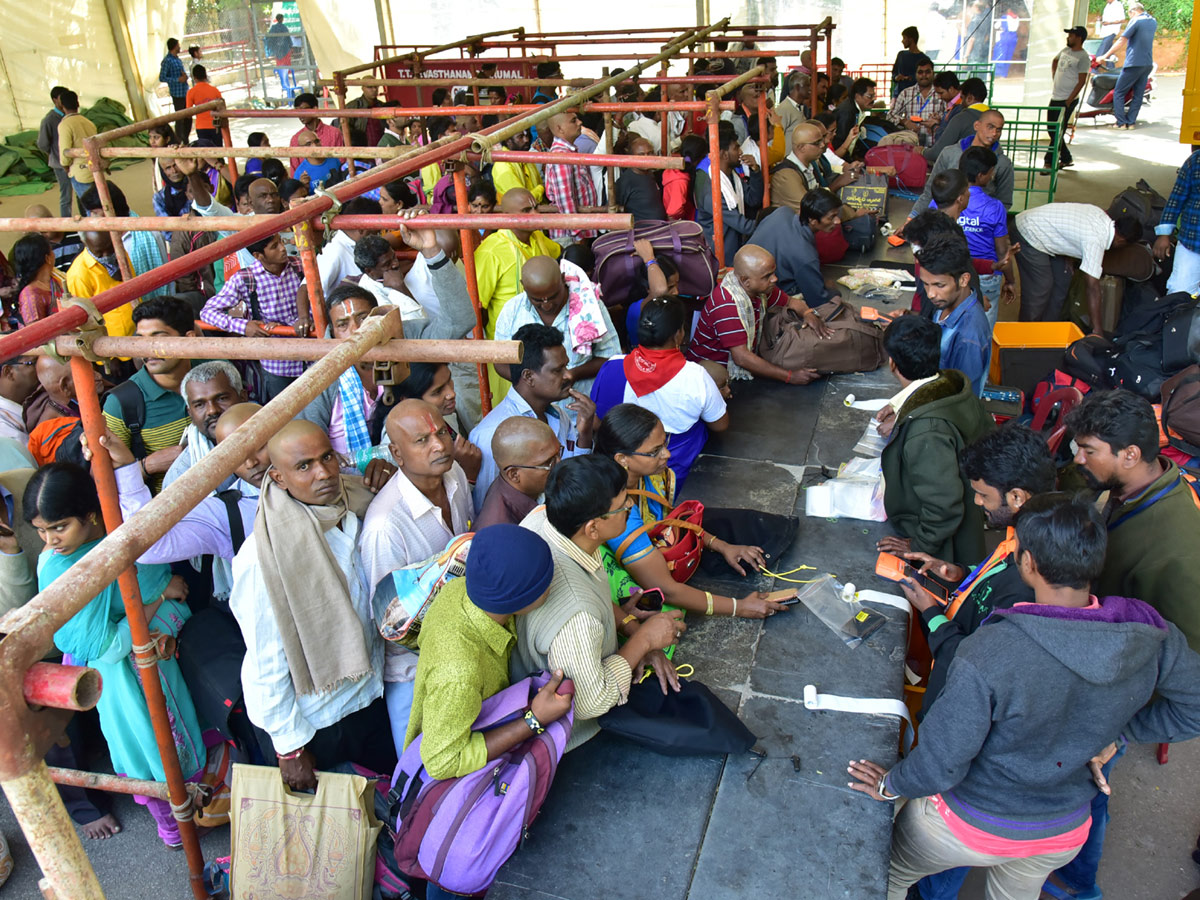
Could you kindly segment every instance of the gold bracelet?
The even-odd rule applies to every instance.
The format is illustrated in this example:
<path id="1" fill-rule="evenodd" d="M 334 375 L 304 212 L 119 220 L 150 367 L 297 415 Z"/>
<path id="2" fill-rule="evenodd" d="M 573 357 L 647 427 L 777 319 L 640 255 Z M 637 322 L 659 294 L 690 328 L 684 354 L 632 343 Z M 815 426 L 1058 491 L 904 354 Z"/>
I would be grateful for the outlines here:
<path id="1" fill-rule="evenodd" d="M 711 591 L 706 591 L 705 593 L 707 604 L 705 616 L 709 616 L 713 615 L 714 609 L 714 597 Z"/>
<path id="2" fill-rule="evenodd" d="M 732 616 L 737 618 L 738 601 L 736 597 L 731 597 L 732 603 Z"/>
<path id="3" fill-rule="evenodd" d="M 632 621 L 636 621 L 637 617 L 633 614 L 629 614 L 620 622 L 620 627 L 623 627 Z"/>

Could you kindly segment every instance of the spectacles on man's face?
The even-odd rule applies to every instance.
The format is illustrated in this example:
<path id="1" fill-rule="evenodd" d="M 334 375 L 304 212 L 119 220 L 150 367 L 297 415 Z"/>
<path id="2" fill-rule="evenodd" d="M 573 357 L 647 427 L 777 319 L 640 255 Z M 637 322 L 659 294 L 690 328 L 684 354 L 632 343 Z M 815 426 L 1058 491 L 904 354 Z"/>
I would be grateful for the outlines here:
<path id="1" fill-rule="evenodd" d="M 36 360 L 32 359 L 17 359 L 1 363 L 0 362 L 0 367 L 5 366 L 36 366 Z"/>
<path id="2" fill-rule="evenodd" d="M 627 515 L 632 508 L 634 502 L 627 496 L 625 503 L 619 508 L 597 516 L 597 518 L 604 519 L 618 515 Z"/>
<path id="3" fill-rule="evenodd" d="M 561 448 L 545 462 L 540 464 L 534 465 L 511 464 L 508 468 L 525 469 L 548 471 L 552 469 L 558 462 L 561 458 Z"/>

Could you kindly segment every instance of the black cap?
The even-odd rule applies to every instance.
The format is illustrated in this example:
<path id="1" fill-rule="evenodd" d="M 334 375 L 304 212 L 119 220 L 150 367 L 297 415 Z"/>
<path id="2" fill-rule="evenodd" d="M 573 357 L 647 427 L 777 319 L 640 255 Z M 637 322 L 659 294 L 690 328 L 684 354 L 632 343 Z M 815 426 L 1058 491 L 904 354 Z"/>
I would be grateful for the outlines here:
<path id="1" fill-rule="evenodd" d="M 1064 30 L 1065 33 L 1070 34 L 1074 34 L 1078 36 L 1083 40 L 1086 40 L 1088 36 L 1088 31 L 1086 27 L 1082 26 L 1076 26 Z"/>

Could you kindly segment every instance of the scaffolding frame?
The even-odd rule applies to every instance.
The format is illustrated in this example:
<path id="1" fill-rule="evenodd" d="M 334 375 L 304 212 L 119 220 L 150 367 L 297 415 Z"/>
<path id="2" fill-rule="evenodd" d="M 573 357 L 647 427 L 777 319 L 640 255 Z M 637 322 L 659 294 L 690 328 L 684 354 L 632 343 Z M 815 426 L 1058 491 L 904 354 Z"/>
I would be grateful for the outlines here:
<path id="1" fill-rule="evenodd" d="M 85 219 L 0 219 L 0 232 L 80 227 L 111 232 L 123 283 L 80 303 L 69 297 L 57 312 L 0 339 L 0 358 L 51 350 L 69 358 L 108 535 L 79 562 L 23 606 L 0 618 L 0 711 L 9 726 L 0 737 L 0 782 L 44 875 L 38 886 L 44 898 L 99 900 L 104 894 L 54 785 L 55 781 L 167 798 L 180 825 L 193 897 L 204 900 L 203 859 L 194 824 L 195 787 L 186 785 L 175 750 L 133 563 L 269 438 L 352 365 L 366 358 L 394 362 L 453 360 L 505 364 L 521 361 L 518 342 L 404 340 L 398 311 L 372 317 L 354 334 L 342 340 L 300 339 L 107 337 L 98 317 L 263 238 L 289 228 L 295 231 L 318 335 L 325 332 L 324 302 L 316 267 L 316 230 L 323 227 L 459 228 L 468 290 L 476 312 L 476 337 L 483 337 L 473 256 L 478 228 L 517 226 L 631 228 L 631 216 L 587 213 L 561 216 L 468 216 L 464 166 L 453 166 L 457 216 L 338 216 L 341 203 L 429 165 L 467 159 L 469 154 L 517 160 L 528 155 L 493 149 L 501 142 L 564 111 L 593 106 L 610 120 L 613 112 L 644 108 L 706 113 L 710 150 L 716 154 L 717 127 L 725 96 L 763 75 L 761 65 L 708 91 L 704 102 L 617 104 L 594 102 L 620 82 L 661 63 L 660 83 L 713 83 L 711 78 L 666 79 L 666 64 L 703 40 L 727 40 L 728 20 L 687 30 L 666 41 L 660 52 L 614 77 L 585 82 L 584 89 L 545 105 L 513 108 L 509 118 L 471 135 L 449 136 L 418 148 L 370 148 L 369 157 L 383 162 L 277 215 L 191 220 L 186 230 L 227 230 L 235 233 L 143 274 L 135 274 L 119 237 L 125 231 L 175 229 L 170 219 L 116 217 L 103 163 L 107 158 L 200 156 L 196 149 L 111 148 L 114 139 L 211 110 L 220 120 L 223 147 L 206 155 L 224 157 L 236 179 L 236 158 L 251 156 L 299 157 L 319 155 L 311 148 L 234 148 L 228 124 L 232 117 L 318 118 L 329 110 L 231 110 L 220 100 L 144 120 L 87 138 L 82 151 L 94 176 L 104 215 Z M 129 520 L 122 521 L 111 458 L 99 440 L 106 430 L 93 383 L 93 361 L 115 356 L 193 357 L 197 355 L 230 358 L 284 357 L 314 360 L 314 365 Z M 40 661 L 53 648 L 53 634 L 114 579 L 118 580 L 166 777 L 165 783 L 139 782 L 91 773 L 47 769 L 42 756 L 63 732 L 71 711 L 93 707 L 99 693 L 78 687 L 96 672 L 65 673 Z M 483 51 L 487 37 L 525 33 L 519 29 L 476 36 L 434 48 L 416 49 L 407 58 L 416 62 L 451 49 Z M 774 29 L 803 31 L 815 55 L 821 39 L 831 56 L 832 21 Z M 723 210 L 718 179 L 714 179 L 713 234 L 719 260 L 723 258 Z M 341 107 L 349 75 L 379 68 L 385 59 L 336 73 Z M 678 158 L 637 157 L 638 167 L 681 168 Z M 630 163 L 627 157 L 590 157 L 579 163 L 612 168 Z M 406 110 L 338 110 L 336 116 L 406 114 Z M 760 134 L 767 183 L 765 113 Z M 573 35 L 541 34 L 528 38 L 567 38 Z M 489 113 L 504 115 L 505 107 L 486 107 Z M 755 40 L 793 39 L 763 35 Z"/>

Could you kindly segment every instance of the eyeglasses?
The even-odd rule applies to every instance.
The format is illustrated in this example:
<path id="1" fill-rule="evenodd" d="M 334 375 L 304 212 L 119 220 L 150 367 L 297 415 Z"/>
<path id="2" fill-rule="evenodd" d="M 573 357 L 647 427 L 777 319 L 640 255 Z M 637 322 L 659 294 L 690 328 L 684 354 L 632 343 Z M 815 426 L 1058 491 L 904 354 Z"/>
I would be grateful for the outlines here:
<path id="1" fill-rule="evenodd" d="M 651 458 L 660 458 L 664 456 L 667 451 L 667 445 L 663 444 L 648 452 L 630 451 L 627 455 Z"/>
<path id="2" fill-rule="evenodd" d="M 0 367 L 7 366 L 36 366 L 36 360 L 30 359 L 18 359 L 0 363 Z"/>
<path id="3" fill-rule="evenodd" d="M 627 515 L 633 506 L 633 501 L 627 497 L 626 502 L 619 508 L 602 514 L 596 517 L 597 518 L 605 519 L 617 515 Z"/>
<path id="4" fill-rule="evenodd" d="M 534 465 L 511 464 L 505 468 L 526 469 L 548 471 L 552 469 L 561 459 L 561 448 L 548 461 L 542 464 Z"/>

